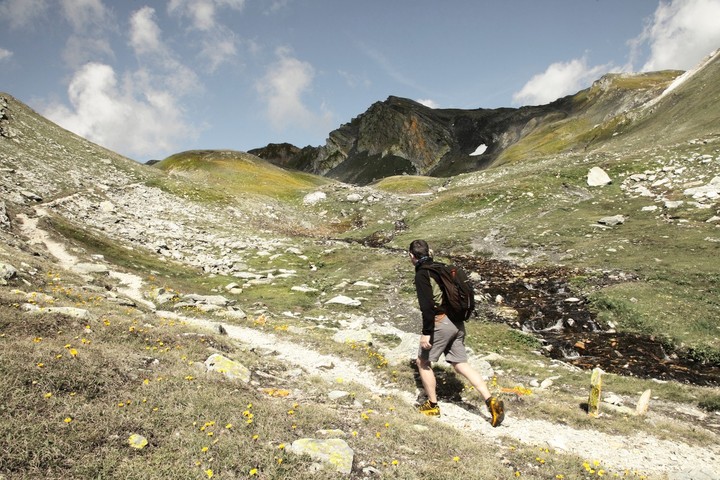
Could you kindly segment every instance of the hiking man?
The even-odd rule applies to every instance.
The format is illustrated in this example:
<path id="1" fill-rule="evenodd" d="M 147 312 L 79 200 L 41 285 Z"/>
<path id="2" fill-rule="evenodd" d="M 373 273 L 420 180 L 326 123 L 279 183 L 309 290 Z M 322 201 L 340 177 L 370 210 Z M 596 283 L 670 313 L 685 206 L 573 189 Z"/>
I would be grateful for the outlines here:
<path id="1" fill-rule="evenodd" d="M 499 426 L 504 418 L 504 403 L 492 396 L 483 378 L 467 361 L 467 354 L 464 343 L 465 335 L 465 326 L 463 321 L 453 321 L 446 315 L 447 311 L 443 304 L 443 293 L 437 272 L 423 266 L 431 265 L 433 261 L 428 243 L 424 240 L 414 240 L 409 246 L 409 259 L 415 267 L 415 284 L 419 305 L 422 315 L 422 331 L 419 344 L 418 356 L 416 361 L 421 381 L 427 395 L 427 401 L 418 408 L 421 413 L 431 416 L 439 416 L 440 412 L 436 392 L 436 380 L 432 367 L 432 362 L 437 362 L 441 354 L 445 355 L 446 361 L 452 365 L 456 372 L 465 377 L 483 397 L 491 415 L 491 423 L 493 427 Z"/>

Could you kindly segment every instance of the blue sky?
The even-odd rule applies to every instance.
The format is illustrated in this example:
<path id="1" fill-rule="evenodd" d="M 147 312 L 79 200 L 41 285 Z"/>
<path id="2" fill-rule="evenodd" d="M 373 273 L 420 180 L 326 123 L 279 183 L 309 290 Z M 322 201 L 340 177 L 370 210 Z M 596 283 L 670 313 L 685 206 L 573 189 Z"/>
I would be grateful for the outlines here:
<path id="1" fill-rule="evenodd" d="M 329 132 L 364 112 L 371 104 L 392 95 L 410 98 L 435 108 L 489 108 L 544 104 L 587 87 L 606 73 L 692 68 L 720 45 L 720 0 L 155 0 L 0 0 L 0 90 L 11 94 L 54 122 L 96 143 L 141 162 L 192 149 L 232 149 L 244 151 L 271 143 L 287 142 L 300 146 L 324 144 Z"/>

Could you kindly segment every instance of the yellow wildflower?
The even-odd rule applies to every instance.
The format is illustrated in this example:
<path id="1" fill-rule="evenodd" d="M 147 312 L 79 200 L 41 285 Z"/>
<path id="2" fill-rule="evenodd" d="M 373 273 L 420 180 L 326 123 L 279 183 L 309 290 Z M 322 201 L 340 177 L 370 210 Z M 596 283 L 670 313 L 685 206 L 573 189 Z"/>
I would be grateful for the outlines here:
<path id="1" fill-rule="evenodd" d="M 212 478 L 213 477 L 213 473 L 212 469 L 207 469 L 205 472 L 208 478 Z"/>
<path id="2" fill-rule="evenodd" d="M 254 468 L 250 470 L 249 475 L 252 476 L 257 475 L 258 473 L 258 472 L 257 468 Z"/>
<path id="3" fill-rule="evenodd" d="M 72 422 L 72 418 L 70 417 L 66 417 L 64 420 L 64 422 L 70 424 L 68 423 Z"/>

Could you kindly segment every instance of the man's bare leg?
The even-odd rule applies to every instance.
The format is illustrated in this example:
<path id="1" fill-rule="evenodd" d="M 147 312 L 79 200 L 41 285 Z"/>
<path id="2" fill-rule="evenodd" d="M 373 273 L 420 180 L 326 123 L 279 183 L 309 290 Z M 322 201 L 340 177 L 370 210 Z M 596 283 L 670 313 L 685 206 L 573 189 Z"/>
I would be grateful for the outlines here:
<path id="1" fill-rule="evenodd" d="M 491 425 L 495 427 L 499 426 L 503 421 L 505 416 L 504 411 L 504 404 L 502 400 L 492 397 L 491 393 L 488 388 L 486 383 L 479 373 L 466 362 L 453 363 L 454 370 L 464 376 L 476 389 L 483 397 L 491 415 Z"/>
<path id="2" fill-rule="evenodd" d="M 484 400 L 486 400 L 491 397 L 491 393 L 488 388 L 486 383 L 480 374 L 467 362 L 463 362 L 452 364 L 456 372 L 464 376 L 482 396 Z"/>
<path id="3" fill-rule="evenodd" d="M 419 375 L 429 401 L 433 403 L 437 403 L 436 386 L 436 378 L 432 369 L 432 365 L 430 361 L 417 358 L 416 363 L 418 367 Z"/>

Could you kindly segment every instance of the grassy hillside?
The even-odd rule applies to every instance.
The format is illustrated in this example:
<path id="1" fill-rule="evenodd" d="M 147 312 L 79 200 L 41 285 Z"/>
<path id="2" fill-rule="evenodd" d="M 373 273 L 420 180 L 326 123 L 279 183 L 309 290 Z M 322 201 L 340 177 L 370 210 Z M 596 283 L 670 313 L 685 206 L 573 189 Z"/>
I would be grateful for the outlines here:
<path id="1" fill-rule="evenodd" d="M 156 168 L 175 175 L 186 176 L 216 192 L 221 192 L 230 196 L 245 194 L 261 195 L 282 200 L 295 200 L 311 189 L 331 182 L 322 177 L 285 170 L 255 156 L 243 152 L 213 150 L 209 151 L 192 151 L 175 154 L 156 164 Z"/>
<path id="2" fill-rule="evenodd" d="M 467 324 L 469 345 L 491 370 L 490 388 L 508 402 L 508 422 L 500 429 L 486 428 L 479 396 L 447 367 L 436 368 L 445 416 L 438 421 L 418 416 L 412 405 L 419 384 L 413 364 L 419 315 L 406 248 L 412 239 L 427 238 L 439 257 L 500 261 L 527 292 L 569 274 L 566 294 L 582 298 L 603 330 L 637 334 L 708 367 L 720 364 L 720 211 L 716 197 L 693 198 L 687 191 L 720 176 L 720 137 L 712 108 L 703 106 L 703 95 L 717 106 L 714 77 L 698 77 L 653 106 L 655 114 L 612 103 L 615 88 L 651 92 L 671 82 L 673 71 L 637 77 L 615 76 L 565 101 L 575 120 L 555 118 L 527 127 L 533 131 L 492 169 L 447 178 L 396 175 L 362 188 L 283 169 L 238 151 L 194 151 L 173 155 L 149 169 L 60 130 L 11 98 L 7 114 L 16 136 L 0 136 L 4 222 L 0 226 L 0 263 L 7 274 L 0 289 L 0 396 L 1 478 L 339 478 L 338 474 L 306 456 L 291 454 L 288 447 L 299 438 L 341 437 L 355 453 L 351 478 L 486 478 L 581 479 L 602 476 L 663 479 L 690 452 L 704 455 L 694 464 L 713 469 L 717 457 L 719 388 L 607 373 L 603 393 L 620 398 L 626 405 L 604 403 L 602 416 L 590 419 L 583 407 L 588 398 L 589 372 L 546 356 L 539 338 L 487 313 L 518 306 L 489 297 L 481 301 L 483 316 Z M 205 370 L 205 361 L 216 352 L 242 363 L 252 372 L 248 383 Z M 651 415 L 636 416 L 627 408 L 647 389 L 652 389 Z M 596 166 L 605 169 L 613 183 L 598 187 L 587 186 L 587 171 Z M 185 301 L 190 294 L 227 298 L 224 309 Z M 500 286 L 500 279 L 479 268 L 475 272 L 478 285 Z M 599 219 L 622 214 L 624 223 L 605 227 Z M 302 201 L 309 192 L 326 194 L 315 203 Z M 132 445 L 136 433 L 148 441 L 141 449 Z M 42 194 L 42 200 L 22 194 L 26 189 Z M 693 132 L 672 128 L 674 118 Z M 337 296 L 351 299 L 353 304 L 332 303 Z"/>
<path id="3" fill-rule="evenodd" d="M 589 88 L 575 94 L 556 101 L 551 105 L 557 105 L 557 110 L 565 114 L 556 113 L 526 127 L 527 131 L 518 142 L 503 151 L 494 164 L 526 161 L 533 158 L 541 158 L 570 151 L 582 151 L 599 146 L 618 132 L 622 124 L 626 122 L 629 111 L 655 97 L 668 87 L 682 72 L 676 71 L 665 71 L 640 74 L 609 74 L 597 81 Z"/>

